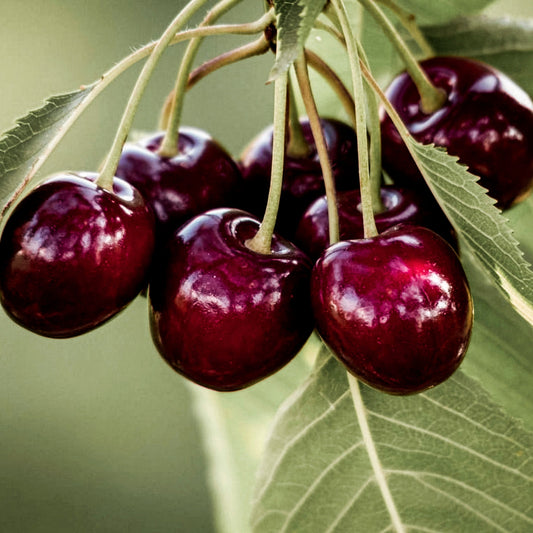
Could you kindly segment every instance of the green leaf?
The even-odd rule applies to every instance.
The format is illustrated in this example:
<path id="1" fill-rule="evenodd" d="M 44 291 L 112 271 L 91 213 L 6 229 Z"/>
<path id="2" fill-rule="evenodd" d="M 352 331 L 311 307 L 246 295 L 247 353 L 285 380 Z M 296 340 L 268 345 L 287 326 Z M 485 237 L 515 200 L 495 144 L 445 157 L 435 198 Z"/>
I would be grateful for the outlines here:
<path id="1" fill-rule="evenodd" d="M 397 509 L 402 530 L 451 532 L 464 531 L 529 531 L 533 529 L 533 463 L 532 458 L 533 434 L 527 432 L 514 420 L 503 414 L 476 382 L 459 371 L 450 379 L 429 392 L 407 397 L 390 396 L 365 386 L 361 388 L 370 430 L 369 435 L 363 436 L 355 416 L 354 402 L 344 370 L 333 357 L 324 356 L 307 382 L 285 403 L 280 411 L 258 475 L 252 520 L 255 533 L 324 531 L 337 533 L 393 531 L 390 510 Z M 381 473 L 392 500 L 386 503 L 377 482 Z M 369 440 L 375 445 L 379 463 L 372 467 L 369 457 Z"/>
<path id="2" fill-rule="evenodd" d="M 474 298 L 475 318 L 472 337 L 468 353 L 461 367 L 466 374 L 479 380 L 495 400 L 512 416 L 522 419 L 529 429 L 533 431 L 533 397 L 531 390 L 533 379 L 533 359 L 530 354 L 533 341 L 533 328 L 516 313 L 479 267 L 467 250 L 463 250 L 461 255 Z"/>
<path id="3" fill-rule="evenodd" d="M 312 363 L 321 344 L 316 335 L 312 335 L 302 350 L 292 362 L 276 374 L 248 389 L 224 394 L 211 391 L 195 385 L 190 386 L 207 460 L 209 485 L 212 494 L 217 530 L 221 533 L 249 533 L 250 500 L 256 472 L 263 452 L 273 418 L 283 401 L 302 383 L 309 373 Z"/>
<path id="4" fill-rule="evenodd" d="M 477 183 L 478 178 L 469 173 L 464 166 L 457 163 L 457 158 L 449 155 L 443 150 L 431 145 L 422 145 L 409 136 L 404 140 L 437 200 L 477 260 L 495 284 L 502 291 L 513 306 L 524 319 L 533 325 L 533 274 L 530 264 L 525 260 L 511 229 L 499 210 L 494 206 L 494 202 Z"/>
<path id="5" fill-rule="evenodd" d="M 270 81 L 274 80 L 281 74 L 287 71 L 301 52 L 306 41 L 317 18 L 322 11 L 326 3 L 326 0 L 274 0 L 277 22 L 277 49 L 276 61 L 270 74 Z"/>
<path id="6" fill-rule="evenodd" d="M 30 112 L 25 116 L 17 120 L 17 124 L 0 138 L 0 212 L 4 211 L 12 196 L 18 194 L 35 173 L 39 158 L 56 137 L 62 136 L 66 124 L 73 111 L 83 102 L 93 89 L 96 84 L 93 84 L 72 92 L 51 97 L 41 108 Z"/>
<path id="7" fill-rule="evenodd" d="M 505 73 L 531 95 L 533 95 L 533 19 L 492 18 L 480 17 L 462 17 L 445 24 L 427 26 L 422 29 L 425 36 L 438 55 L 456 55 L 474 58 L 492 65 Z"/>

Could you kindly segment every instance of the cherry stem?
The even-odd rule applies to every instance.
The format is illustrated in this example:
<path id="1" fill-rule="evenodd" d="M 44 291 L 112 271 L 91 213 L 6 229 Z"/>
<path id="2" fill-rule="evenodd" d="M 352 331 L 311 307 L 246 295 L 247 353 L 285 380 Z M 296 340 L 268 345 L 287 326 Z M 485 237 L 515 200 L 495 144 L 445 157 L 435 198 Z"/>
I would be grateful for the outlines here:
<path id="1" fill-rule="evenodd" d="M 121 75 L 142 60 L 149 56 L 157 45 L 157 41 L 148 43 L 124 58 L 103 74 L 98 81 L 90 85 L 91 91 L 72 112 L 62 127 L 46 146 L 44 150 L 4 206 L 0 212 L 0 222 L 11 207 L 24 191 L 33 178 L 38 172 L 66 134 L 83 113 L 104 90 Z M 176 33 L 169 44 L 174 45 L 195 37 L 205 36 L 224 35 L 248 33 L 251 26 L 248 22 L 244 24 L 224 24 L 202 28 L 194 28 Z M 87 86 L 81 86 L 80 90 L 84 90 Z"/>
<path id="2" fill-rule="evenodd" d="M 132 125 L 135 114 L 145 89 L 157 64 L 166 48 L 171 42 L 179 30 L 208 0 L 191 0 L 174 19 L 164 32 L 144 65 L 131 94 L 111 148 L 105 161 L 102 169 L 96 181 L 98 185 L 109 190 L 113 189 L 113 180 L 123 147 Z"/>
<path id="3" fill-rule="evenodd" d="M 204 38 L 195 38 L 189 42 L 184 54 L 178 72 L 174 89 L 174 98 L 165 134 L 157 153 L 161 156 L 170 158 L 175 156 L 178 152 L 179 125 L 181 120 L 187 83 L 192 65 L 202 42 Z M 199 26 L 201 27 L 210 25 L 213 23 L 241 0 L 220 0 L 207 14 Z"/>
<path id="4" fill-rule="evenodd" d="M 382 28 L 387 36 L 390 40 L 403 60 L 407 70 L 418 90 L 421 100 L 421 108 L 426 114 L 430 114 L 441 108 L 444 104 L 446 100 L 446 94 L 442 89 L 435 87 L 431 81 L 423 70 L 399 33 L 391 22 L 374 0 L 358 0 L 368 10 Z"/>
<path id="5" fill-rule="evenodd" d="M 303 158 L 309 155 L 310 151 L 310 147 L 305 138 L 299 117 L 297 104 L 292 83 L 289 78 L 289 136 L 286 151 L 286 155 L 295 158 Z"/>
<path id="6" fill-rule="evenodd" d="M 381 196 L 382 166 L 381 133 L 381 127 L 379 113 L 379 99 L 367 81 L 365 87 L 368 116 L 367 127 L 370 142 L 369 146 L 370 176 L 372 203 L 374 214 L 385 211 Z M 369 65 L 363 47 L 357 41 L 357 48 L 361 62 L 369 69 Z"/>
<path id="7" fill-rule="evenodd" d="M 402 25 L 409 33 L 420 49 L 424 57 L 430 57 L 434 56 L 434 51 L 421 31 L 416 21 L 415 15 L 399 6 L 394 0 L 377 0 L 379 3 L 388 8 L 395 14 Z"/>
<path id="8" fill-rule="evenodd" d="M 371 86 L 367 83 L 365 87 L 367 95 L 367 104 L 369 116 L 367 127 L 370 139 L 370 151 L 369 155 L 370 163 L 372 204 L 374 213 L 384 212 L 384 208 L 381 197 L 381 138 L 379 114 L 379 100 L 373 92 Z M 328 32 L 342 45 L 344 49 L 347 49 L 346 40 L 341 32 L 329 24 L 321 23 L 319 27 Z M 353 118 L 354 127 L 357 131 L 357 122 L 355 114 L 355 104 L 353 99 L 350 94 L 350 99 L 351 107 L 350 114 Z M 368 62 L 363 48 L 358 41 L 357 44 L 359 55 L 363 62 L 368 66 Z M 340 24 L 338 17 L 334 11 L 328 11 L 327 15 L 333 24 Z M 360 12 L 360 18 L 363 16 Z M 361 9 L 362 5 L 358 4 Z"/>
<path id="9" fill-rule="evenodd" d="M 315 53 L 307 49 L 305 51 L 306 60 L 309 66 L 319 74 L 330 86 L 336 94 L 345 111 L 354 127 L 356 127 L 355 106 L 352 96 L 342 81 L 326 62 Z"/>
<path id="10" fill-rule="evenodd" d="M 224 67 L 245 59 L 257 56 L 265 53 L 270 49 L 270 45 L 263 34 L 261 37 L 254 41 L 222 54 L 212 59 L 205 62 L 190 73 L 186 87 L 187 91 L 208 75 Z M 175 90 L 173 89 L 169 94 L 162 109 L 159 123 L 160 129 L 167 130 L 169 123 L 171 110 L 175 100 Z"/>
<path id="11" fill-rule="evenodd" d="M 272 236 L 274 232 L 280 200 L 282 188 L 284 164 L 287 110 L 288 76 L 287 71 L 277 78 L 274 83 L 274 106 L 272 160 L 270 185 L 266 207 L 262 222 L 256 235 L 246 243 L 250 249 L 262 254 L 270 254 L 271 250 Z"/>
<path id="12" fill-rule="evenodd" d="M 375 93 L 378 97 L 394 125 L 398 131 L 404 142 L 411 138 L 411 135 L 394 107 L 390 102 L 378 83 L 369 70 L 362 62 L 360 64 L 361 72 L 367 82 L 372 88 Z"/>
<path id="13" fill-rule="evenodd" d="M 370 238 L 378 234 L 373 211 L 372 188 L 369 169 L 369 158 L 366 123 L 365 96 L 358 49 L 352 33 L 348 17 L 342 0 L 332 0 L 331 3 L 334 8 L 344 34 L 349 57 L 355 104 L 355 111 L 357 119 L 357 126 L 356 130 L 358 150 L 358 161 L 362 211 L 364 232 L 365 238 Z"/>
<path id="14" fill-rule="evenodd" d="M 329 243 L 333 244 L 339 241 L 339 220 L 337 207 L 335 183 L 326 143 L 322 129 L 319 115 L 313 95 L 304 52 L 297 59 L 294 64 L 296 74 L 301 94 L 309 121 L 321 167 L 326 193 L 328 212 L 329 236 Z"/>
<path id="15" fill-rule="evenodd" d="M 264 54 L 270 50 L 270 44 L 266 39 L 264 34 L 256 40 L 224 53 L 204 63 L 192 71 L 187 82 L 187 88 L 189 89 L 209 74 L 218 70 L 224 67 L 249 58 Z"/>

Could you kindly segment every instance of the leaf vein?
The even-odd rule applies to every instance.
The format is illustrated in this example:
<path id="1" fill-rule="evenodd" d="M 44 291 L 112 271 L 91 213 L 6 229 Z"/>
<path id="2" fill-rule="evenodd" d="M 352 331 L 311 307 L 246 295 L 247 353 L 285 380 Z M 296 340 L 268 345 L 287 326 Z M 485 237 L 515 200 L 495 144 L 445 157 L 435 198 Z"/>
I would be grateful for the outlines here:
<path id="1" fill-rule="evenodd" d="M 371 410 L 367 412 L 372 416 L 386 421 L 394 425 L 397 425 L 413 431 L 418 432 L 441 441 L 478 458 L 490 464 L 524 479 L 529 482 L 533 482 L 533 478 L 524 474 L 515 468 L 510 467 L 496 461 L 490 457 L 462 444 L 437 433 L 413 425 L 399 420 L 394 419 Z"/>

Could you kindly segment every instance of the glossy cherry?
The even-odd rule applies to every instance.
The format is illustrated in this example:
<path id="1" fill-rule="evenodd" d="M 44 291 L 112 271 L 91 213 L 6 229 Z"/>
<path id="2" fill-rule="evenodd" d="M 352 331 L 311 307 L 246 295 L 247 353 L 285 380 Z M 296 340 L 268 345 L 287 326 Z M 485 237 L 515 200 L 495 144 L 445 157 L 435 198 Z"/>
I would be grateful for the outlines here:
<path id="1" fill-rule="evenodd" d="M 27 195 L 16 207 L 7 222 L 0 241 L 0 300 L 8 315 L 22 326 L 41 335 L 58 338 L 75 336 L 95 328 L 116 314 L 135 298 L 145 283 L 154 248 L 154 216 L 139 193 L 127 183 L 115 178 L 112 192 L 98 186 L 93 182 L 95 175 L 65 173 L 50 178 Z"/>
<path id="2" fill-rule="evenodd" d="M 286 155 L 284 165 L 283 187 L 278 216 L 277 230 L 286 237 L 292 238 L 300 218 L 311 202 L 326 192 L 325 191 L 321 167 L 308 119 L 301 119 L 301 126 L 310 150 L 306 157 L 294 157 Z M 272 144 L 273 130 L 271 125 L 260 133 L 245 149 L 239 162 L 244 181 L 242 207 L 262 218 L 264 213 L 270 182 L 272 159 Z M 321 124 L 333 170 L 337 190 L 356 189 L 359 185 L 357 162 L 357 142 L 354 130 L 340 120 L 322 118 Z"/>
<path id="3" fill-rule="evenodd" d="M 458 368 L 468 347 L 473 319 L 473 304 L 467 280 L 461 264 L 453 249 L 439 236 L 427 228 L 408 225 L 392 228 L 373 238 L 340 242 L 328 248 L 315 265 L 312 276 L 312 303 L 318 331 L 326 343 L 351 373 L 371 386 L 392 394 L 408 394 L 422 391 L 443 382 Z"/>
<path id="4" fill-rule="evenodd" d="M 179 153 L 171 158 L 159 156 L 158 152 L 164 133 L 160 132 L 135 143 L 126 143 L 115 174 L 138 189 L 155 213 L 158 232 L 161 239 L 165 238 L 178 227 L 192 217 L 211 208 L 234 205 L 234 200 L 241 178 L 237 165 L 225 149 L 206 133 L 196 128 L 181 128 L 178 140 Z"/>
<path id="5" fill-rule="evenodd" d="M 422 62 L 421 66 L 436 86 L 444 89 L 447 95 L 446 105 L 434 113 L 426 114 L 420 109 L 420 97 L 410 77 L 405 73 L 400 74 L 387 89 L 387 96 L 412 135 L 419 141 L 425 144 L 433 143 L 444 148 L 466 165 L 473 174 L 480 176 L 479 183 L 487 189 L 499 207 L 505 209 L 527 196 L 533 185 L 533 103 L 527 94 L 504 74 L 487 65 L 470 59 L 455 57 L 435 57 Z M 383 165 L 397 183 L 404 184 L 424 181 L 398 133 L 387 115 L 382 116 Z"/>
<path id="6" fill-rule="evenodd" d="M 381 194 L 384 210 L 374 215 L 378 233 L 400 224 L 420 225 L 431 229 L 443 237 L 457 250 L 458 246 L 455 231 L 435 200 L 429 195 L 423 194 L 412 189 L 401 188 L 393 186 L 382 186 Z M 316 260 L 329 244 L 329 230 L 327 200 L 323 195 L 311 204 L 300 221 L 295 237 L 295 243 L 310 257 Z M 355 239 L 362 239 L 364 235 L 363 219 L 361 209 L 361 195 L 359 190 L 337 192 L 337 205 L 339 220 L 339 228 L 340 240 Z"/>
<path id="7" fill-rule="evenodd" d="M 164 359 L 178 372 L 196 383 L 215 390 L 228 391 L 244 388 L 272 374 L 292 359 L 308 338 L 313 328 L 309 291 L 311 266 L 307 257 L 291 243 L 278 236 L 273 237 L 271 254 L 261 254 L 250 249 L 247 244 L 259 229 L 259 221 L 241 210 L 220 208 L 199 215 L 181 227 L 170 239 L 164 254 L 156 262 L 149 290 L 151 327 L 153 340 Z"/>

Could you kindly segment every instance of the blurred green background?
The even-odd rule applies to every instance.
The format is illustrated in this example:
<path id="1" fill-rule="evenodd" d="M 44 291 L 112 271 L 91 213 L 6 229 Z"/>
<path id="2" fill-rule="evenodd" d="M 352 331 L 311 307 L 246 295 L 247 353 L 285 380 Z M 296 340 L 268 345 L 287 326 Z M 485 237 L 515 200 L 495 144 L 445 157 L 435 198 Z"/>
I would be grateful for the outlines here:
<path id="1" fill-rule="evenodd" d="M 204 460 L 189 395 L 182 379 L 167 367 L 154 350 L 148 332 L 146 300 L 142 298 L 107 325 L 80 338 L 60 341 L 45 339 L 23 331 L 0 312 L 0 532 L 211 532 L 213 523 L 204 472 Z M 46 96 L 67 91 L 92 81 L 136 47 L 158 37 L 185 1 L 92 0 L 2 0 L 0 73 L 0 131 L 4 131 L 29 110 L 40 106 Z M 272 57 L 266 56 L 231 67 L 202 81 L 186 99 L 183 122 L 208 131 L 236 155 L 250 138 L 271 121 L 272 90 L 265 83 Z M 41 174 L 64 169 L 92 170 L 98 166 L 111 142 L 138 69 L 134 68 L 106 91 L 74 127 Z M 136 118 L 135 129 L 154 130 L 160 106 L 172 86 L 183 46 L 169 50 L 152 80 Z M 497 1 L 489 12 L 533 16 L 532 0 Z M 226 20 L 239 21 L 252 20 L 260 16 L 263 2 L 248 0 Z M 200 58 L 208 58 L 244 41 L 234 37 L 211 40 L 202 49 Z"/>

